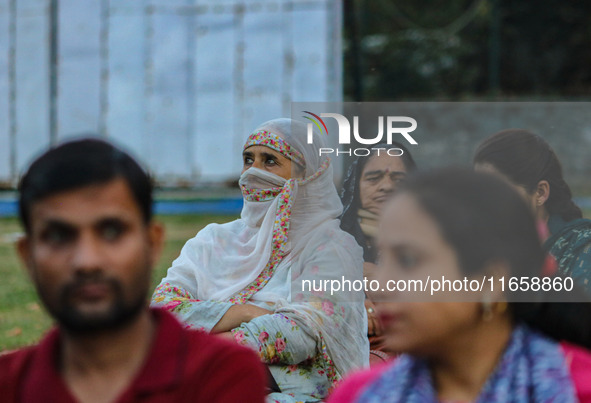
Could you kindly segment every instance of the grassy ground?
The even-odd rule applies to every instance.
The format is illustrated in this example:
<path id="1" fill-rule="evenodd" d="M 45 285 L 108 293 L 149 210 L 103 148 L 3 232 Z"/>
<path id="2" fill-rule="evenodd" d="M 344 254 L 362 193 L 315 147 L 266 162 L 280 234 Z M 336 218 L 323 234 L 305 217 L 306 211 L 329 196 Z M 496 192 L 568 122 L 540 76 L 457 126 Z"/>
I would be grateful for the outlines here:
<path id="1" fill-rule="evenodd" d="M 17 259 L 13 244 L 21 230 L 16 219 L 8 218 L 1 218 L 0 223 L 0 280 L 0 335 L 0 351 L 7 350 L 30 344 L 35 343 L 51 325 L 51 321 L 40 304 L 35 291 L 20 263 Z M 164 251 L 159 263 L 155 269 L 152 281 L 154 287 L 160 282 L 170 264 L 178 255 L 183 244 L 205 225 L 211 222 L 226 222 L 235 218 L 230 216 L 167 216 L 157 217 L 166 225 L 167 239 Z"/>

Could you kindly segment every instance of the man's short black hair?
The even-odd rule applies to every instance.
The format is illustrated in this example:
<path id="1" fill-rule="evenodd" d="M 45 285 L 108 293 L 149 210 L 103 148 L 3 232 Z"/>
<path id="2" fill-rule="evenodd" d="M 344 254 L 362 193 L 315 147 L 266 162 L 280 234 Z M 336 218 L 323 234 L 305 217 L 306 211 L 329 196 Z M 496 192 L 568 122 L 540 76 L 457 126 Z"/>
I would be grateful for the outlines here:
<path id="1" fill-rule="evenodd" d="M 19 186 L 20 195 L 19 200 L 19 213 L 20 219 L 26 231 L 30 232 L 31 227 L 30 218 L 31 207 L 34 203 L 54 194 L 91 185 L 105 183 L 118 178 L 125 180 L 142 213 L 144 223 L 150 222 L 152 215 L 152 182 L 150 177 L 131 156 L 107 142 L 94 138 L 86 138 L 67 142 L 49 150 L 34 161 L 21 179 Z"/>

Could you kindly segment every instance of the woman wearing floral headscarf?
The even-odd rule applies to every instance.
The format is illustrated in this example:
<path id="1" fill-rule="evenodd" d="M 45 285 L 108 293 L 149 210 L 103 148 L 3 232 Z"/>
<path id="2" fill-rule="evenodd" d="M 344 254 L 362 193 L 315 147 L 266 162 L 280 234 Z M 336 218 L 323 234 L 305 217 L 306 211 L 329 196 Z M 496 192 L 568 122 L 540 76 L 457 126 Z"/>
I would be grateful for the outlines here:
<path id="1" fill-rule="evenodd" d="M 298 401 L 321 401 L 334 383 L 350 370 L 366 364 L 368 347 L 364 331 L 367 327 L 362 293 L 319 290 L 320 281 L 348 279 L 352 281 L 362 279 L 362 251 L 353 238 L 339 228 L 338 220 L 342 207 L 332 180 L 332 167 L 328 158 L 318 154 L 323 138 L 313 135 L 313 144 L 307 144 L 306 125 L 287 119 L 276 119 L 263 124 L 248 137 L 243 150 L 243 171 L 239 181 L 245 202 L 240 219 L 226 224 L 210 224 L 187 242 L 153 296 L 153 304 L 167 308 L 176 313 L 190 327 L 224 335 L 256 350 L 268 367 L 278 387 L 269 397 L 269 401 L 287 402 Z"/>

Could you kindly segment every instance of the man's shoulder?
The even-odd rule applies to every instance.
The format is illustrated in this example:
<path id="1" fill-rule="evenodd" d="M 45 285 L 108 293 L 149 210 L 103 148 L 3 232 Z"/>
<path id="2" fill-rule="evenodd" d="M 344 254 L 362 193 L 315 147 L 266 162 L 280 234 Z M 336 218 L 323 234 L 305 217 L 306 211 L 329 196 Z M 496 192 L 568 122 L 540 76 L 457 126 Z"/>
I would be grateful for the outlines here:
<path id="1" fill-rule="evenodd" d="M 232 361 L 236 360 L 236 356 L 250 360 L 259 361 L 258 357 L 251 349 L 238 345 L 236 342 L 198 330 L 190 329 L 183 326 L 174 315 L 163 310 L 157 310 L 161 318 L 161 325 L 171 328 L 177 328 L 176 333 L 180 328 L 180 338 L 186 341 L 181 343 L 185 346 L 185 353 L 189 357 L 188 362 L 195 364 L 206 365 L 213 361 L 220 362 L 220 358 L 228 358 Z M 166 341 L 171 341 L 174 339 L 170 339 Z"/>
<path id="2" fill-rule="evenodd" d="M 216 361 L 225 358 L 232 362 L 243 359 L 254 362 L 259 362 L 259 358 L 251 349 L 237 344 L 236 342 L 222 338 L 222 337 L 209 334 L 202 331 L 186 329 L 185 331 L 190 341 L 189 345 L 189 349 L 191 353 L 199 355 L 203 361 Z"/>
<path id="3" fill-rule="evenodd" d="M 26 369 L 33 355 L 36 350 L 36 346 L 33 346 L 11 351 L 0 353 L 0 396 L 3 396 L 4 401 L 12 401 L 14 396 L 15 396 L 19 385 L 26 373 Z"/>
<path id="4" fill-rule="evenodd" d="M 232 341 L 197 330 L 186 329 L 175 318 L 173 324 L 171 314 L 161 312 L 161 326 L 168 328 L 169 333 L 173 333 L 177 336 L 166 338 L 167 345 L 166 350 L 173 354 L 167 355 L 158 354 L 150 360 L 157 359 L 161 376 L 162 368 L 166 367 L 170 369 L 180 364 L 181 371 L 177 372 L 183 379 L 177 379 L 180 391 L 185 397 L 190 396 L 196 400 L 205 401 L 236 401 L 263 402 L 266 379 L 263 365 L 255 352 Z M 176 339 L 174 346 L 167 344 Z"/>
<path id="5" fill-rule="evenodd" d="M 0 352 L 0 376 L 3 380 L 7 373 L 11 373 L 23 367 L 27 363 L 29 359 L 37 348 L 37 346 L 31 346 L 23 348 L 6 352 Z"/>
<path id="6" fill-rule="evenodd" d="M 187 358 L 187 364 L 186 381 L 193 379 L 189 384 L 193 389 L 196 381 L 207 383 L 202 386 L 199 397 L 205 401 L 226 401 L 263 402 L 267 380 L 267 376 L 264 367 L 256 353 L 249 348 L 236 344 L 236 342 L 195 330 L 187 330 L 193 342 Z"/>

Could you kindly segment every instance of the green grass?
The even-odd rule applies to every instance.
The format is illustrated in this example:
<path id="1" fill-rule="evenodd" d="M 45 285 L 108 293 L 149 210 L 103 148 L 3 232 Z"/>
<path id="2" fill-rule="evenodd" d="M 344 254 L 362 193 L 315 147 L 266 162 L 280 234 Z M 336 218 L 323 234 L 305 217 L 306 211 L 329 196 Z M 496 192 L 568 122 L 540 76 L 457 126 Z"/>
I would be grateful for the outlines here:
<path id="1" fill-rule="evenodd" d="M 16 219 L 10 218 L 0 218 L 0 280 L 0 335 L 0 351 L 8 350 L 35 343 L 53 323 L 41 305 L 34 289 L 23 267 L 17 258 L 14 246 L 14 240 L 20 234 L 21 229 Z M 165 224 L 166 230 L 166 242 L 161 259 L 155 268 L 152 280 L 153 288 L 160 282 L 170 264 L 178 255 L 184 243 L 208 223 L 215 222 L 221 223 L 233 220 L 233 216 L 182 215 L 184 216 L 161 216 L 156 218 Z"/>

